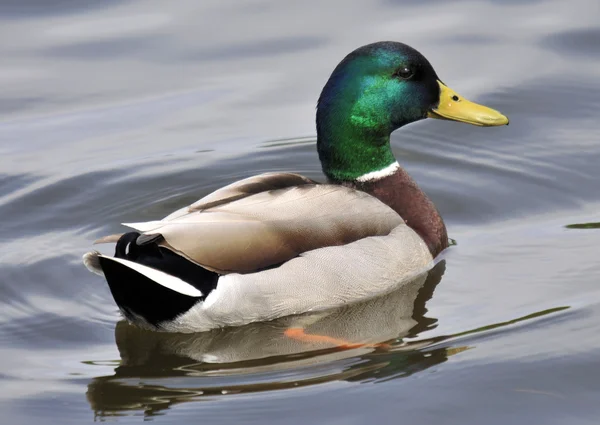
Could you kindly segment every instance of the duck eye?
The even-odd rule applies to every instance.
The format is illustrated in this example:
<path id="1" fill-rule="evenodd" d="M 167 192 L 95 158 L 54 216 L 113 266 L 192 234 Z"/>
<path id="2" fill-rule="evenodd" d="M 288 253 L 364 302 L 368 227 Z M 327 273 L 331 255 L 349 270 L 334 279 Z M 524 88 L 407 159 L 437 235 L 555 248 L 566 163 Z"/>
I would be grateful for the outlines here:
<path id="1" fill-rule="evenodd" d="M 408 79 L 412 77 L 414 73 L 413 72 L 409 67 L 402 67 L 395 71 L 394 76 L 397 77 L 404 79 Z"/>

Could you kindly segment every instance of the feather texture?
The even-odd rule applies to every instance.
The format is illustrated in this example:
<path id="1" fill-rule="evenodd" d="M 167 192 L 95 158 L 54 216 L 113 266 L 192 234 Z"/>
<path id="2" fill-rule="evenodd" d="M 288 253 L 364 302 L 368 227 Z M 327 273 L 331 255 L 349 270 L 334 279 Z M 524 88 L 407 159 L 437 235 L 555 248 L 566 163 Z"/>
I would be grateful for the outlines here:
<path id="1" fill-rule="evenodd" d="M 433 266 L 433 259 L 425 243 L 410 227 L 402 222 L 389 235 L 368 237 L 343 246 L 332 246 L 309 251 L 273 269 L 247 274 L 234 273 L 220 278 L 216 290 L 211 292 L 203 303 L 198 303 L 188 311 L 171 322 L 162 325 L 166 331 L 187 332 L 203 331 L 218 327 L 243 325 L 252 322 L 269 320 L 310 311 L 319 311 L 354 303 L 393 291 Z"/>
<path id="2" fill-rule="evenodd" d="M 221 195 L 216 192 L 193 204 L 184 212 L 169 215 L 164 220 L 141 223 L 125 224 L 145 234 L 147 240 L 159 234 L 163 239 L 159 244 L 210 270 L 222 273 L 248 273 L 285 262 L 305 252 L 324 247 L 344 245 L 371 236 L 381 236 L 389 234 L 391 230 L 403 222 L 397 213 L 377 199 L 363 192 L 337 185 L 321 185 L 284 173 L 282 179 L 277 179 L 275 174 L 252 177 L 252 184 L 238 184 L 240 188 L 249 187 L 254 189 L 244 192 L 232 187 L 221 189 Z M 272 183 L 302 181 L 302 185 L 281 188 L 282 184 L 276 184 L 274 190 Z M 256 193 L 257 187 L 264 191 Z"/>
<path id="3" fill-rule="evenodd" d="M 299 174 L 284 172 L 272 172 L 265 173 L 234 182 L 207 195 L 189 206 L 180 209 L 167 216 L 164 220 L 171 220 L 195 210 L 198 211 L 222 205 L 255 194 L 263 192 L 308 184 L 316 184 L 316 182 Z"/>

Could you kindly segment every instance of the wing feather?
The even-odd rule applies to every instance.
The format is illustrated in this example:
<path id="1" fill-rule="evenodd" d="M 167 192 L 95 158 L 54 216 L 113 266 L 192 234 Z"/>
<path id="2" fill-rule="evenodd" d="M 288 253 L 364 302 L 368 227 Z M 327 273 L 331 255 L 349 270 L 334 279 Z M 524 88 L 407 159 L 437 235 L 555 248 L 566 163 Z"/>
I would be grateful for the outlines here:
<path id="1" fill-rule="evenodd" d="M 201 211 L 241 199 L 262 192 L 309 184 L 316 184 L 316 182 L 299 174 L 283 172 L 272 172 L 270 173 L 265 173 L 247 178 L 230 184 L 213 192 L 190 205 L 174 212 L 165 218 L 167 220 L 173 219 L 192 211 Z"/>
<path id="2" fill-rule="evenodd" d="M 366 193 L 339 186 L 314 184 L 259 193 L 206 210 L 193 210 L 184 215 L 158 223 L 154 221 L 146 233 L 151 234 L 161 234 L 164 239 L 164 246 L 209 269 L 223 273 L 236 272 L 251 272 L 284 262 L 304 252 L 323 247 L 343 245 L 370 236 L 387 235 L 393 228 L 402 223 L 401 217 L 386 205 Z"/>
<path id="3" fill-rule="evenodd" d="M 404 221 L 396 212 L 376 198 L 360 191 L 338 185 L 318 184 L 305 177 L 290 173 L 267 173 L 237 182 L 216 191 L 187 207 L 181 209 L 160 220 L 141 223 L 130 223 L 124 224 L 141 232 L 140 243 L 156 237 L 159 244 L 210 270 L 225 274 L 233 272 L 244 273 L 252 272 L 285 262 L 305 252 L 324 247 L 344 245 L 371 236 L 384 236 Z"/>

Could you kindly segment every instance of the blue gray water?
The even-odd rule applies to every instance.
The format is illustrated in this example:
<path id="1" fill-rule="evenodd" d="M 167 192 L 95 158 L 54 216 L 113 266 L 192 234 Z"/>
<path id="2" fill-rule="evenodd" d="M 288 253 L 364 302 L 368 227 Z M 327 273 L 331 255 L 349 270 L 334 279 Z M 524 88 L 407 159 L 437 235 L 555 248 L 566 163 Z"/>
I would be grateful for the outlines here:
<path id="1" fill-rule="evenodd" d="M 143 418 L 163 423 L 305 423 L 596 424 L 600 416 L 600 139 L 600 6 L 597 0 L 481 1 L 328 1 L 280 2 L 265 0 L 238 2 L 176 0 L 45 1 L 2 1 L 0 11 L 0 414 L 6 424 L 117 422 L 138 422 Z M 155 219 L 237 179 L 264 171 L 290 170 L 323 180 L 315 150 L 314 108 L 318 94 L 334 66 L 347 53 L 362 44 L 385 39 L 407 42 L 428 57 L 443 80 L 460 94 L 500 110 L 511 118 L 510 127 L 485 129 L 428 119 L 393 134 L 393 144 L 397 157 L 439 206 L 455 243 L 435 270 L 390 296 L 350 308 L 301 318 L 309 330 L 388 343 L 388 347 L 336 350 L 325 344 L 292 345 L 282 336 L 287 320 L 195 335 L 167 335 L 141 331 L 121 322 L 105 282 L 82 267 L 81 256 L 98 236 L 122 231 L 121 222 Z"/>

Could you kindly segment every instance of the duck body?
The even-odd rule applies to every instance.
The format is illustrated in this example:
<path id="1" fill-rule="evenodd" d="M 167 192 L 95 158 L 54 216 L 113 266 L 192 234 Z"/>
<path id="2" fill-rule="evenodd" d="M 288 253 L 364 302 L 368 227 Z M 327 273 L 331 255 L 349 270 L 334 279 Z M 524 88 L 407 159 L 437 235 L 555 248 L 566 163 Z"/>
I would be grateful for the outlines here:
<path id="1" fill-rule="evenodd" d="M 393 290 L 401 283 L 430 268 L 433 257 L 424 241 L 392 208 L 365 192 L 339 185 L 315 183 L 302 176 L 289 173 L 267 173 L 236 182 L 159 221 L 126 224 L 137 231 L 119 237 L 114 258 L 94 252 L 86 254 L 83 260 L 89 268 L 105 276 L 114 298 L 127 319 L 143 327 L 178 332 L 197 332 L 225 326 L 236 326 L 310 311 L 323 310 L 367 299 Z"/>
<path id="2" fill-rule="evenodd" d="M 389 134 L 400 126 L 429 116 L 468 122 L 480 125 L 500 125 L 508 120 L 497 112 L 461 99 L 462 105 L 445 98 L 459 98 L 441 83 L 427 60 L 413 49 L 400 43 L 384 42 L 359 48 L 344 59 L 333 72 L 320 97 L 317 112 L 317 149 L 328 183 L 321 184 L 295 173 L 266 173 L 233 183 L 158 221 L 125 224 L 136 231 L 104 238 L 98 242 L 116 242 L 115 257 L 110 257 L 95 251 L 84 254 L 84 263 L 92 271 L 105 277 L 115 300 L 124 316 L 131 322 L 147 328 L 176 332 L 195 332 L 268 320 L 296 314 L 333 308 L 385 294 L 432 267 L 434 258 L 448 245 L 446 229 L 440 215 L 432 202 L 395 160 L 389 145 Z"/>

